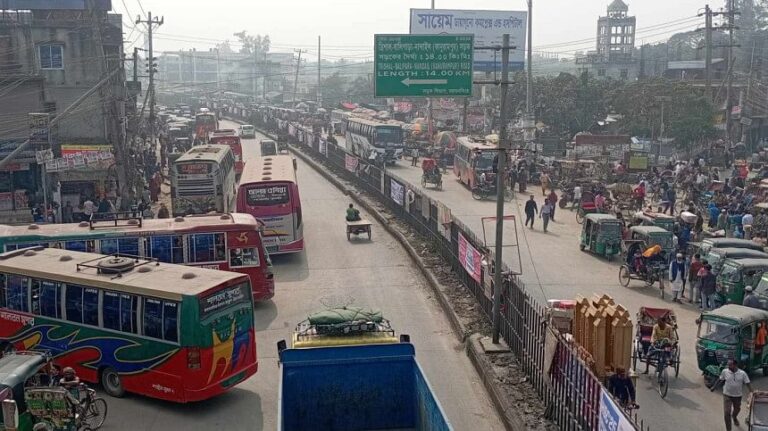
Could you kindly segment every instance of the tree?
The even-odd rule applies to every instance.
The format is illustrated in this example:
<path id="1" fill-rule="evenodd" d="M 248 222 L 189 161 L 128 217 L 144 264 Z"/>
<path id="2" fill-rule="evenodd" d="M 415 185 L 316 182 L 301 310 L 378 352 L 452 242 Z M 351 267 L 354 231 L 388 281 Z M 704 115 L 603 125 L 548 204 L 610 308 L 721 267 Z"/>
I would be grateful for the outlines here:
<path id="1" fill-rule="evenodd" d="M 331 75 L 321 80 L 323 102 L 328 106 L 337 106 L 342 101 L 347 99 L 346 82 L 345 78 L 341 76 L 337 71 Z"/>
<path id="2" fill-rule="evenodd" d="M 234 52 L 231 47 L 229 39 L 228 39 L 223 42 L 219 43 L 216 44 L 215 49 L 219 51 L 220 53 L 225 54 L 230 54 Z"/>
<path id="3" fill-rule="evenodd" d="M 268 35 L 260 36 L 262 35 L 249 35 L 246 30 L 244 30 L 233 34 L 241 45 L 240 52 L 242 54 L 249 54 L 247 55 L 269 52 L 270 44 L 270 39 Z"/>
<path id="4" fill-rule="evenodd" d="M 362 103 L 373 103 L 373 84 L 371 80 L 363 76 L 357 76 L 350 84 L 348 90 L 348 99 L 361 102 Z"/>

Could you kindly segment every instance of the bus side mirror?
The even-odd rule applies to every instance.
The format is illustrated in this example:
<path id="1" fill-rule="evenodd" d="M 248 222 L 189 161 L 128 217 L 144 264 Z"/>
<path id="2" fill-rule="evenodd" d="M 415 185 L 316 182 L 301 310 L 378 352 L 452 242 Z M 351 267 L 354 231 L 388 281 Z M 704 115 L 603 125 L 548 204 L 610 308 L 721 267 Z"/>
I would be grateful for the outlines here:
<path id="1" fill-rule="evenodd" d="M 294 157 L 293 162 L 294 171 L 295 170 L 297 170 L 297 161 Z"/>
<path id="2" fill-rule="evenodd" d="M 277 342 L 277 348 L 278 354 L 287 349 L 287 344 L 285 340 L 281 340 Z"/>
<path id="3" fill-rule="evenodd" d="M 410 343 L 410 335 L 406 334 L 401 334 L 399 338 L 401 343 Z"/>

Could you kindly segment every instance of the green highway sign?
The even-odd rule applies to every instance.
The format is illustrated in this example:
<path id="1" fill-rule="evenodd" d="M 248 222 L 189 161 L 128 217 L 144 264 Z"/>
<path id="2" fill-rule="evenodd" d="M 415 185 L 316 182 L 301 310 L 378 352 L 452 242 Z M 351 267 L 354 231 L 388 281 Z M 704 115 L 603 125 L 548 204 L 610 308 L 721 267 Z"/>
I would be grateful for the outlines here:
<path id="1" fill-rule="evenodd" d="M 375 97 L 469 97 L 472 91 L 473 35 L 375 35 L 374 47 Z"/>

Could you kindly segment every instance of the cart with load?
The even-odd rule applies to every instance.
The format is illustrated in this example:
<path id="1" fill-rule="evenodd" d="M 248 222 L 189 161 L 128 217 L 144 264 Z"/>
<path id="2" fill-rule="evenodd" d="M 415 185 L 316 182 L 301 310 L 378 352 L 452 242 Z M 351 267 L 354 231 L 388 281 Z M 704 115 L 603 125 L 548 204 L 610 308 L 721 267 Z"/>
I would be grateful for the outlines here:
<path id="1" fill-rule="evenodd" d="M 748 418 L 747 422 L 749 431 L 768 431 L 768 391 L 758 391 L 760 390 L 752 392 L 748 408 Z"/>
<path id="2" fill-rule="evenodd" d="M 353 235 L 357 236 L 364 233 L 367 233 L 369 241 L 372 236 L 372 222 L 362 219 L 360 220 L 351 221 L 347 220 L 346 223 L 346 233 L 348 241 L 351 240 L 351 236 Z"/>

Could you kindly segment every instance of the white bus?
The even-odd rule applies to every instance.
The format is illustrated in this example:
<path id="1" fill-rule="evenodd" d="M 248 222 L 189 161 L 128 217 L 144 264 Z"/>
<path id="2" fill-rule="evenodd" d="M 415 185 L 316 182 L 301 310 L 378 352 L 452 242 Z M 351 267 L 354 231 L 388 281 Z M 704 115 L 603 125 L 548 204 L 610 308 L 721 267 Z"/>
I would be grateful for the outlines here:
<path id="1" fill-rule="evenodd" d="M 205 145 L 194 147 L 177 159 L 173 164 L 171 172 L 171 183 L 172 209 L 174 217 L 192 214 L 203 214 L 213 211 L 223 213 L 234 212 L 235 208 L 236 184 L 235 161 L 231 148 L 226 145 Z"/>
<path id="2" fill-rule="evenodd" d="M 333 127 L 333 134 L 341 136 L 345 135 L 346 131 L 346 121 L 350 116 L 350 112 L 336 109 L 331 111 L 331 123 Z"/>
<path id="3" fill-rule="evenodd" d="M 404 145 L 404 135 L 401 125 L 384 123 L 350 116 L 347 120 L 346 131 L 346 142 L 347 150 L 360 157 L 367 159 L 371 159 L 371 152 L 377 152 L 377 158 L 383 158 L 384 162 L 391 164 L 402 157 Z"/>

